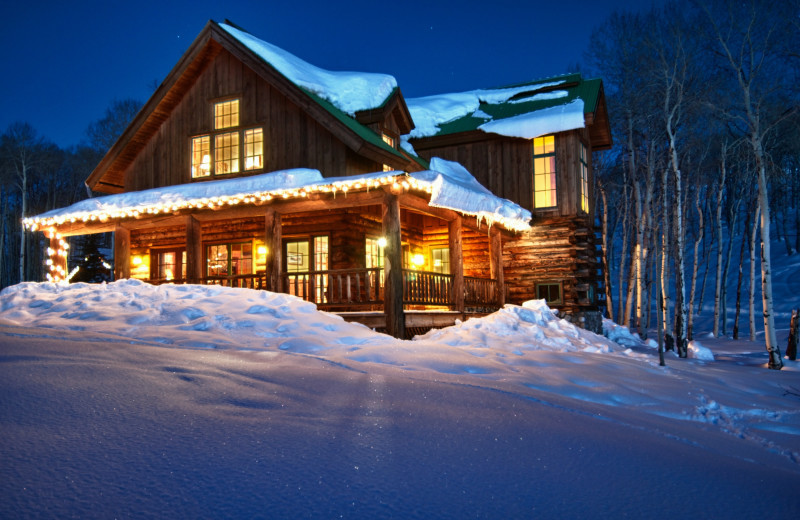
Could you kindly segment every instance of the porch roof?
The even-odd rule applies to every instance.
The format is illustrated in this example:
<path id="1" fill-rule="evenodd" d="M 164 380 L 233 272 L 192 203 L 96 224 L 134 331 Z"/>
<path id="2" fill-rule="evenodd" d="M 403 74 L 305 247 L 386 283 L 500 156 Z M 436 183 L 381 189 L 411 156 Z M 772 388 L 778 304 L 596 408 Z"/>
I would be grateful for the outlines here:
<path id="1" fill-rule="evenodd" d="M 431 162 L 431 170 L 410 173 L 398 172 L 378 172 L 346 177 L 324 178 L 318 170 L 299 168 L 246 177 L 200 182 L 111 195 L 83 200 L 70 206 L 23 219 L 23 223 L 29 230 L 41 230 L 79 223 L 89 224 L 136 219 L 148 216 L 166 215 L 185 210 L 268 204 L 274 199 L 280 200 L 304 198 L 314 194 L 343 194 L 394 185 L 429 194 L 429 206 L 453 210 L 514 231 L 528 230 L 531 213 L 511 201 L 496 196 L 484 187 L 460 164 L 434 158 Z"/>

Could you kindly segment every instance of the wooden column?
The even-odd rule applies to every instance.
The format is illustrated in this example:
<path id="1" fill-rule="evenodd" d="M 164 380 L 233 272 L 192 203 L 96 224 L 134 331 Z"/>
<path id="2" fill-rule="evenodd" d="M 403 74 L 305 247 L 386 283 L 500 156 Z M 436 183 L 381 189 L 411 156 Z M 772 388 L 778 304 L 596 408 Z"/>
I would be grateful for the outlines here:
<path id="1" fill-rule="evenodd" d="M 49 238 L 49 246 L 55 253 L 50 258 L 53 264 L 49 267 L 51 276 L 55 282 L 55 280 L 63 280 L 67 277 L 69 273 L 67 269 L 67 251 L 63 250 L 62 247 L 61 242 L 65 240 L 64 238 L 58 238 L 57 233 L 53 233 Z"/>
<path id="2" fill-rule="evenodd" d="M 399 200 L 396 194 L 387 191 L 384 197 L 382 219 L 382 233 L 386 240 L 386 245 L 384 251 L 384 274 L 385 280 L 384 303 L 387 331 L 390 335 L 401 339 L 405 339 L 405 317 L 403 307 L 402 247 L 401 240 L 401 225 Z"/>
<path id="3" fill-rule="evenodd" d="M 465 296 L 464 283 L 463 258 L 462 239 L 462 218 L 459 216 L 448 223 L 448 232 L 450 263 L 453 277 L 452 296 L 452 300 L 455 305 L 455 310 L 459 312 L 464 312 L 464 300 Z"/>
<path id="4" fill-rule="evenodd" d="M 114 233 L 114 276 L 115 280 L 130 278 L 130 230 L 119 225 L 116 225 Z"/>
<path id="5" fill-rule="evenodd" d="M 202 235 L 200 222 L 191 215 L 186 215 L 186 278 L 188 283 L 197 284 L 201 283 L 204 276 L 202 242 Z"/>
<path id="6" fill-rule="evenodd" d="M 503 270 L 502 247 L 502 238 L 499 230 L 494 227 L 490 229 L 490 255 L 491 277 L 497 281 L 497 303 L 501 306 L 505 304 L 505 290 Z"/>
<path id="7" fill-rule="evenodd" d="M 269 207 L 265 215 L 265 235 L 264 239 L 267 250 L 266 255 L 267 285 L 267 290 L 275 292 L 282 292 L 281 282 L 282 276 L 282 228 L 281 215 Z"/>

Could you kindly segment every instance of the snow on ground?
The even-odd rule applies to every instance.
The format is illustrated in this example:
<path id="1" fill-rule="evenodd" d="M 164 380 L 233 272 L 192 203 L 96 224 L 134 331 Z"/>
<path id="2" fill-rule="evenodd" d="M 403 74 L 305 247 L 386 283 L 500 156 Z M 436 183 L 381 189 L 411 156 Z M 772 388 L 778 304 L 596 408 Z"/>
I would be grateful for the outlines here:
<path id="1" fill-rule="evenodd" d="M 693 360 L 667 356 L 667 367 L 659 367 L 653 341 L 645 341 L 609 321 L 603 338 L 558 319 L 542 301 L 533 301 L 403 342 L 343 320 L 289 295 L 213 286 L 151 285 L 127 279 L 103 285 L 20 284 L 0 292 L 0 458 L 0 516 L 40 518 L 59 516 L 128 517 L 376 518 L 647 517 L 752 517 L 768 511 L 780 518 L 793 518 L 800 509 L 794 490 L 800 482 L 800 369 L 795 361 L 779 372 L 766 370 L 763 346 L 700 336 Z"/>

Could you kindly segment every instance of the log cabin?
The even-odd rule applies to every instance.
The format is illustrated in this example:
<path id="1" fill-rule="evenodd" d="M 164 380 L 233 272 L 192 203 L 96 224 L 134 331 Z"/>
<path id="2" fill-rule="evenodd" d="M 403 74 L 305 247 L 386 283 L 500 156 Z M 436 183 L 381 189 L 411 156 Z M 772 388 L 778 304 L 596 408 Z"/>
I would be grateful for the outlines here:
<path id="1" fill-rule="evenodd" d="M 455 116 L 441 112 L 429 97 L 406 101 L 392 75 L 323 71 L 229 23 L 209 22 L 86 181 L 88 188 L 107 194 L 24 220 L 25 226 L 49 236 L 49 281 L 68 279 L 67 250 L 69 236 L 114 232 L 114 278 L 137 278 L 150 283 L 200 283 L 285 292 L 316 303 L 318 307 L 401 338 L 532 298 L 543 298 L 581 325 L 596 329 L 600 317 L 595 299 L 599 277 L 594 243 L 591 151 L 611 145 L 600 80 L 584 81 L 578 74 L 473 93 Z"/>

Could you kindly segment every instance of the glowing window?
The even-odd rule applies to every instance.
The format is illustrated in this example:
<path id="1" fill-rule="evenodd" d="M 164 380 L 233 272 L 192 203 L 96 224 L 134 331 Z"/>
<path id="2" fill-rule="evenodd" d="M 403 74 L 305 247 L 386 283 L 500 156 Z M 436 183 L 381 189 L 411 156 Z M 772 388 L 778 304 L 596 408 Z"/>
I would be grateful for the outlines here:
<path id="1" fill-rule="evenodd" d="M 211 173 L 210 148 L 210 136 L 200 136 L 192 139 L 192 167 L 191 165 L 192 178 L 196 178 L 209 176 Z"/>
<path id="2" fill-rule="evenodd" d="M 449 248 L 433 248 L 431 251 L 433 272 L 445 274 L 450 274 L 450 263 Z"/>
<path id="3" fill-rule="evenodd" d="M 220 174 L 239 173 L 239 132 L 231 132 L 229 133 L 219 134 L 215 136 L 214 152 L 215 158 L 215 173 Z"/>
<path id="4" fill-rule="evenodd" d="M 551 208 L 557 206 L 556 168 L 554 138 L 553 135 L 534 138 L 533 148 L 534 146 L 534 208 Z"/>
<path id="5" fill-rule="evenodd" d="M 253 252 L 252 243 L 246 242 L 244 243 L 237 243 L 210 245 L 206 247 L 207 275 L 212 277 L 217 276 L 226 276 L 244 274 L 252 274 L 253 270 Z"/>
<path id="6" fill-rule="evenodd" d="M 255 128 L 257 129 L 246 130 L 244 133 L 244 170 L 251 170 L 263 168 L 263 132 L 261 128 Z"/>
<path id="7" fill-rule="evenodd" d="M 381 245 L 381 239 L 366 238 L 365 245 L 365 267 L 367 268 L 384 267 L 384 246 Z"/>
<path id="8" fill-rule="evenodd" d="M 239 100 L 237 99 L 227 101 L 214 104 L 214 129 L 221 129 L 239 126 Z"/>
<path id="9" fill-rule="evenodd" d="M 588 186 L 588 166 L 586 146 L 580 142 L 580 187 L 579 185 L 580 193 L 580 209 L 588 214 L 589 211 Z"/>

